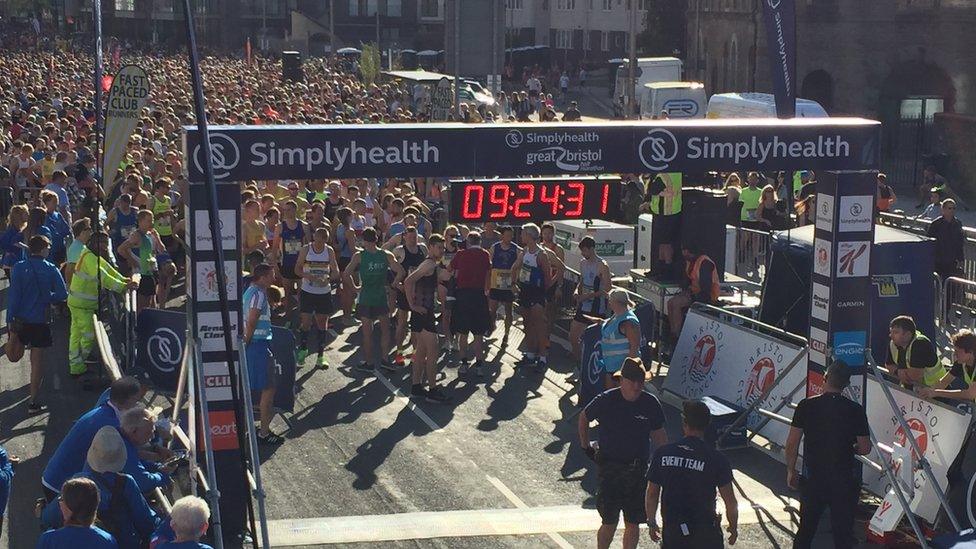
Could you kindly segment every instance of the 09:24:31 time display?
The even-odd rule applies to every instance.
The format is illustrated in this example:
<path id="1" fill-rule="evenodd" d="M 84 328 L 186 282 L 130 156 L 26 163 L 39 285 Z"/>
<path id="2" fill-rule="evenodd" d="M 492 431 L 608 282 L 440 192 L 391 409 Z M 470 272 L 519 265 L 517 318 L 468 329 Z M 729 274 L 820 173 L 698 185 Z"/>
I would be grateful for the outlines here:
<path id="1" fill-rule="evenodd" d="M 452 220 L 462 222 L 482 222 L 491 221 L 502 222 L 523 220 L 534 221 L 565 219 L 584 219 L 605 218 L 616 203 L 619 180 L 573 179 L 556 179 L 552 180 L 508 180 L 454 181 L 451 188 Z"/>

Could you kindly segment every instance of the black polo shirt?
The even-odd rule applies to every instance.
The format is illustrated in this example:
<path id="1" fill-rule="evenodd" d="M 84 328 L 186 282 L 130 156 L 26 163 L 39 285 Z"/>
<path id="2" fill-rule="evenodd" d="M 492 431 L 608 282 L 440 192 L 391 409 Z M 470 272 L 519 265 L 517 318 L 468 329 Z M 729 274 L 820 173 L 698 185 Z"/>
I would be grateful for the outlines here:
<path id="1" fill-rule="evenodd" d="M 657 449 L 649 464 L 646 476 L 648 481 L 661 486 L 661 511 L 664 524 L 713 524 L 715 520 L 715 503 L 717 489 L 732 482 L 732 469 L 727 459 L 699 437 L 685 437 L 679 441 Z"/>
<path id="2" fill-rule="evenodd" d="M 650 433 L 664 427 L 664 413 L 659 401 L 653 394 L 643 391 L 635 401 L 626 401 L 618 387 L 606 391 L 594 397 L 584 410 L 587 418 L 599 422 L 598 442 L 601 459 L 622 463 L 636 460 L 647 461 L 650 451 Z"/>
<path id="3" fill-rule="evenodd" d="M 820 395 L 802 400 L 798 405 L 792 420 L 792 426 L 802 430 L 804 438 L 803 464 L 806 475 L 813 485 L 819 482 L 831 483 L 841 481 L 855 481 L 854 473 L 858 464 L 855 457 L 854 446 L 858 436 L 868 436 L 868 422 L 864 407 L 839 393 L 825 393 Z"/>

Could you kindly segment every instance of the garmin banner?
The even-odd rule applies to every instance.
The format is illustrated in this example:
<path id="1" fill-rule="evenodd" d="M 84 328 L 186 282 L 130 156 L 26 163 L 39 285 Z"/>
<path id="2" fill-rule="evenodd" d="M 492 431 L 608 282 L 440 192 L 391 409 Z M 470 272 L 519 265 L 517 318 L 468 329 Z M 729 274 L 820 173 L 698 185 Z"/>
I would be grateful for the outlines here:
<path id="1" fill-rule="evenodd" d="M 220 182 L 271 179 L 317 179 L 367 177 L 423 177 L 536 176 L 594 173 L 701 172 L 713 170 L 785 170 L 799 168 L 818 170 L 861 170 L 878 168 L 880 123 L 862 119 L 799 119 L 795 120 L 705 121 L 680 120 L 591 124 L 411 124 L 304 126 L 211 126 L 211 145 L 216 179 Z M 201 137 L 196 126 L 185 127 L 184 145 L 190 182 L 203 181 Z"/>
<path id="2" fill-rule="evenodd" d="M 796 23 L 795 0 L 762 0 L 763 14 L 766 31 L 766 44 L 769 55 L 770 71 L 773 84 L 778 119 L 786 119 L 795 117 L 796 87 Z"/>

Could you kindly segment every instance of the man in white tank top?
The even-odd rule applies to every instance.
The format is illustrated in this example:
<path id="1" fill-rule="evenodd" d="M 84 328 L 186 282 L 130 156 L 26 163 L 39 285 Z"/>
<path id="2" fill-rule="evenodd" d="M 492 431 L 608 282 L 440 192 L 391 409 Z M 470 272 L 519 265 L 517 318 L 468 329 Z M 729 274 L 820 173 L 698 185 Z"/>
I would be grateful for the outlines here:
<path id="1" fill-rule="evenodd" d="M 334 311 L 332 296 L 332 283 L 339 280 L 340 273 L 335 252 L 327 243 L 329 233 L 327 228 L 319 227 L 314 233 L 312 242 L 303 247 L 299 254 L 295 267 L 295 273 L 301 277 L 300 316 L 300 333 L 298 339 L 297 361 L 301 365 L 309 354 L 308 342 L 313 320 L 317 329 L 317 365 L 322 368 L 327 368 L 328 364 L 324 354 L 325 346 L 325 335 L 328 331 L 328 319 Z"/>

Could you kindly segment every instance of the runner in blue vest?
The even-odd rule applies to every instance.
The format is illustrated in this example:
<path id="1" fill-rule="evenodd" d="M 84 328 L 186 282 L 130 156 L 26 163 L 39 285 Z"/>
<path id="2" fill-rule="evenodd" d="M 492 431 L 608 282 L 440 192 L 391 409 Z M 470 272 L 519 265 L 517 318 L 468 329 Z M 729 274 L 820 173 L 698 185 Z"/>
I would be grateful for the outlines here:
<path id="1" fill-rule="evenodd" d="M 137 218 L 137 210 L 132 207 L 132 197 L 128 194 L 122 194 L 116 201 L 115 207 L 110 210 L 107 215 L 107 223 L 111 229 L 110 235 L 114 254 L 119 263 L 120 272 L 127 275 L 132 273 L 133 268 L 128 258 L 119 253 L 119 248 L 138 227 Z"/>
<path id="2" fill-rule="evenodd" d="M 247 367 L 251 390 L 260 392 L 259 408 L 260 412 L 260 427 L 257 438 L 259 443 L 263 445 L 279 444 L 284 441 L 281 436 L 270 432 L 270 424 L 274 414 L 273 408 L 275 391 L 275 362 L 270 349 L 272 336 L 271 314 L 267 291 L 274 279 L 274 268 L 270 265 L 263 263 L 253 269 L 251 286 L 243 294 L 244 341 L 246 348 Z"/>
<path id="3" fill-rule="evenodd" d="M 297 272 L 295 268 L 300 252 L 310 239 L 310 231 L 306 230 L 305 223 L 299 219 L 297 205 L 294 200 L 289 200 L 282 205 L 282 219 L 277 229 L 278 233 L 275 240 L 280 247 L 279 253 L 281 258 L 280 272 L 284 282 L 285 298 L 285 314 L 290 311 L 294 301 L 298 296 L 298 285 L 302 278 L 301 273 Z"/>
<path id="4" fill-rule="evenodd" d="M 612 375 L 621 368 L 625 359 L 629 357 L 640 358 L 640 344 L 641 336 L 639 320 L 631 309 L 633 305 L 626 291 L 622 289 L 614 289 L 609 292 L 608 301 L 612 316 L 601 324 L 601 352 L 605 386 L 609 388 L 617 387 L 619 380 Z"/>

